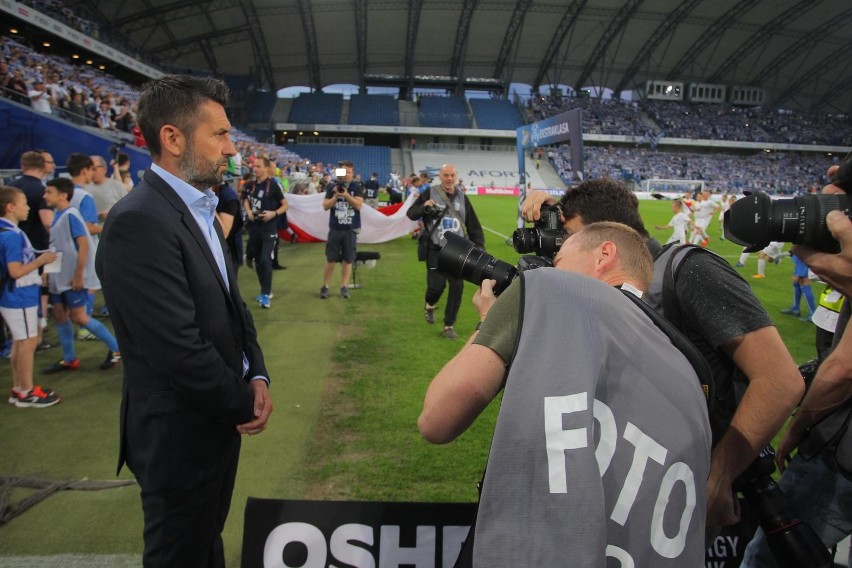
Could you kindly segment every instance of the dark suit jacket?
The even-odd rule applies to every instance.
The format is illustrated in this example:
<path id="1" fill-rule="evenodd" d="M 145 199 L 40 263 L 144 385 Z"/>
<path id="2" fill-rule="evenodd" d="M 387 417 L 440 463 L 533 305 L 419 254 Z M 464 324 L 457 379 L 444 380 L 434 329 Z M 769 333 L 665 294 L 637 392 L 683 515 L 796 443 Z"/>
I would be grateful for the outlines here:
<path id="1" fill-rule="evenodd" d="M 149 170 L 131 193 L 112 208 L 104 226 L 96 257 L 96 268 L 121 350 L 124 368 L 124 382 L 121 412 L 121 440 L 118 470 L 126 461 L 145 489 L 193 487 L 223 474 L 223 456 L 239 448 L 240 438 L 234 426 L 253 419 L 253 396 L 247 381 L 257 375 L 268 377 L 251 315 L 242 301 L 231 262 L 225 254 L 230 292 L 227 288 L 203 235 L 185 204 L 164 180 Z M 248 378 L 243 378 L 243 352 L 249 360 Z M 215 224 L 225 251 L 220 228 Z"/>

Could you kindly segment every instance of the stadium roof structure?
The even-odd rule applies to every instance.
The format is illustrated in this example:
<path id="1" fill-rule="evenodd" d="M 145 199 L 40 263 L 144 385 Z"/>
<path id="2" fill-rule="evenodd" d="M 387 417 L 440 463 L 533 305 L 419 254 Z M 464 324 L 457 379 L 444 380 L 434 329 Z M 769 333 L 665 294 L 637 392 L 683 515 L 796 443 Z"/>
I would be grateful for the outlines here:
<path id="1" fill-rule="evenodd" d="M 166 63 L 224 74 L 253 75 L 259 88 L 275 90 L 294 85 L 318 89 L 331 84 L 400 84 L 405 88 L 434 84 L 458 89 L 526 83 L 534 86 L 562 84 L 575 88 L 603 87 L 619 91 L 643 87 L 648 79 L 759 87 L 766 90 L 766 103 L 786 108 L 852 113 L 852 4 L 847 0 L 455 0 L 64 0 L 69 7 L 95 13 L 112 28 Z"/>

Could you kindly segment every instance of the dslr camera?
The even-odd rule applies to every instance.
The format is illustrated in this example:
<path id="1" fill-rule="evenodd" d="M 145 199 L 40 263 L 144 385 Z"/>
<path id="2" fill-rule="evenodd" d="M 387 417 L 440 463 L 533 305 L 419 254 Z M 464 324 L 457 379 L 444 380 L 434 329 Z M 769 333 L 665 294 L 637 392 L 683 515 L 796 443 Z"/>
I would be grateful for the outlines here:
<path id="1" fill-rule="evenodd" d="M 448 243 L 439 252 L 436 270 L 445 276 L 462 279 L 478 286 L 486 279 L 493 279 L 497 282 L 493 289 L 495 295 L 499 295 L 521 272 L 538 268 L 553 266 L 552 260 L 565 240 L 565 233 L 562 227 L 560 215 L 561 208 L 556 205 L 541 208 L 541 217 L 532 228 L 519 228 L 513 234 L 513 248 L 520 254 L 534 252 L 535 255 L 520 256 L 517 267 L 495 258 L 466 239 L 451 233 L 444 233 Z"/>
<path id="2" fill-rule="evenodd" d="M 804 245 L 826 252 L 839 252 L 839 246 L 827 227 L 826 216 L 831 210 L 840 210 L 852 219 L 848 195 L 810 194 L 787 199 L 772 199 L 764 192 L 754 192 L 735 202 L 725 214 L 723 221 L 725 237 L 733 242 L 747 247 L 744 252 L 760 251 L 772 241 L 787 242 Z M 831 180 L 832 184 L 836 185 L 848 193 L 852 186 L 852 159 L 848 156 Z"/>
<path id="3" fill-rule="evenodd" d="M 520 272 L 546 266 L 552 266 L 552 260 L 543 256 L 523 256 L 519 259 L 517 267 L 494 257 L 465 238 L 448 231 L 444 236 L 447 242 L 438 254 L 437 263 L 437 271 L 445 276 L 452 278 L 460 278 L 478 286 L 486 279 L 497 280 L 493 290 L 496 297 L 517 277 Z"/>
<path id="4" fill-rule="evenodd" d="M 519 228 L 513 234 L 512 238 L 515 251 L 521 254 L 532 253 L 539 256 L 553 258 L 558 251 L 565 239 L 565 233 L 562 227 L 560 216 L 561 208 L 557 205 L 541 208 L 541 218 L 535 223 L 533 228 Z"/>
<path id="5" fill-rule="evenodd" d="M 439 219 L 443 217 L 447 211 L 447 206 L 442 206 L 435 204 L 429 205 L 424 208 L 424 215 L 431 219 Z"/>
<path id="6" fill-rule="evenodd" d="M 347 168 L 343 167 L 339 167 L 334 169 L 334 173 L 337 179 L 336 192 L 339 193 L 345 193 L 346 189 L 343 184 L 342 179 L 346 176 L 348 172 Z"/>

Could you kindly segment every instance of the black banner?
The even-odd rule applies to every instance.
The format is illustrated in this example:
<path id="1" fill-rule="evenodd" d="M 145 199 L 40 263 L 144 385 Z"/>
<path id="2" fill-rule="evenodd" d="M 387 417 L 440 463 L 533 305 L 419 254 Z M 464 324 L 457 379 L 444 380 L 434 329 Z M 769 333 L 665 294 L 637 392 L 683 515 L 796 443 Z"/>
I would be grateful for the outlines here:
<path id="1" fill-rule="evenodd" d="M 246 505 L 242 557 L 242 568 L 351 568 L 364 568 L 410 566 L 444 568 L 452 568 L 475 514 L 475 504 L 308 501 L 264 499 L 249 498 Z"/>
<path id="2" fill-rule="evenodd" d="M 419 567 L 453 568 L 475 512 L 476 504 L 312 501 L 263 499 L 249 498 L 246 506 L 241 564 L 243 568 L 375 568 Z M 705 568 L 736 568 L 741 563 L 743 550 L 753 534 L 757 523 L 743 506 L 744 517 L 740 524 L 726 528 L 709 543 L 705 559 Z"/>

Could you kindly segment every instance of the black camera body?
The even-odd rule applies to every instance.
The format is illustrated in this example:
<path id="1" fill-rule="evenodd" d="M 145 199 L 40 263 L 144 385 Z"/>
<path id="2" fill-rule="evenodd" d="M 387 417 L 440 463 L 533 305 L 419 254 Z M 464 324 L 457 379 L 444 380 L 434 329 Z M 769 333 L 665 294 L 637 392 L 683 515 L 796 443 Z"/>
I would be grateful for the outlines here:
<path id="1" fill-rule="evenodd" d="M 533 228 L 520 228 L 515 231 L 512 238 L 514 248 L 519 254 L 534 253 L 539 256 L 553 258 L 565 240 L 565 234 L 561 223 L 559 206 L 555 205 L 541 208 L 541 218 L 535 223 Z"/>
<path id="2" fill-rule="evenodd" d="M 109 147 L 107 152 L 115 159 L 117 155 L 121 149 L 126 147 L 126 142 L 117 142 L 116 144 Z"/>
<path id="3" fill-rule="evenodd" d="M 427 205 L 424 209 L 424 216 L 425 216 L 431 219 L 439 219 L 445 216 L 447 210 L 447 206 L 442 206 L 435 204 L 431 205 Z"/>
<path id="4" fill-rule="evenodd" d="M 754 192 L 735 202 L 724 216 L 724 234 L 727 239 L 746 247 L 745 252 L 757 252 L 773 241 L 786 242 L 804 245 L 827 252 L 839 252 L 839 246 L 827 227 L 826 216 L 831 210 L 840 210 L 852 219 L 848 195 L 809 194 L 786 199 L 772 199 L 764 192 Z M 852 188 L 852 159 L 847 158 L 830 181 L 847 192 Z"/>

